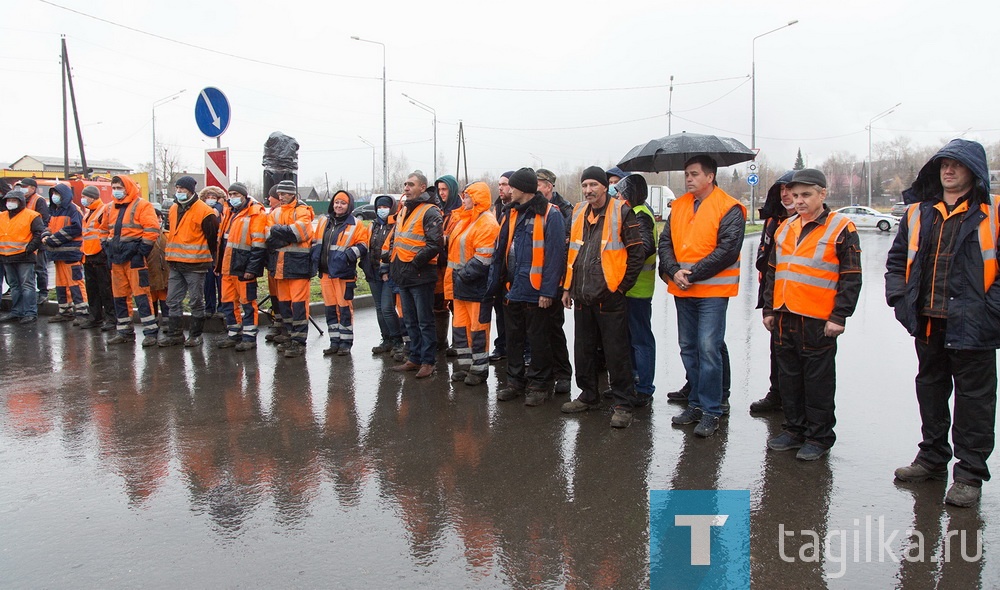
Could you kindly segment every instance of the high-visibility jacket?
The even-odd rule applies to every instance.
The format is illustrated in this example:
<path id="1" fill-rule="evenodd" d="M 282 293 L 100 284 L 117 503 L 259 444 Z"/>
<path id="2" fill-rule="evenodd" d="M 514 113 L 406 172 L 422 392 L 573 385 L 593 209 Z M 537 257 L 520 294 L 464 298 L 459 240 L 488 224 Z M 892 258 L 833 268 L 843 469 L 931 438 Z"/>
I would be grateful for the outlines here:
<path id="1" fill-rule="evenodd" d="M 601 264 L 608 291 L 616 292 L 625 275 L 628 255 L 625 243 L 621 240 L 622 222 L 627 203 L 620 199 L 609 198 L 606 207 L 601 237 Z M 572 219 L 564 289 L 570 290 L 573 277 L 573 267 L 580 250 L 584 244 L 584 223 L 591 210 L 590 203 L 582 202 L 574 206 Z"/>
<path id="2" fill-rule="evenodd" d="M 94 256 L 102 252 L 100 227 L 107 205 L 99 199 L 95 199 L 86 209 L 84 214 L 83 243 L 82 249 L 85 256 Z"/>
<path id="3" fill-rule="evenodd" d="M 48 226 L 50 236 L 46 241 L 45 247 L 52 261 L 79 263 L 83 258 L 82 218 L 75 204 L 69 202 L 68 206 L 49 209 L 51 214 Z"/>
<path id="4" fill-rule="evenodd" d="M 104 249 L 113 264 L 123 264 L 139 254 L 146 259 L 152 251 L 153 247 L 160 235 L 160 223 L 152 204 L 139 196 L 139 187 L 130 177 L 122 176 L 121 181 L 125 187 L 126 197 L 108 205 L 100 226 Z"/>
<path id="5" fill-rule="evenodd" d="M 0 213 L 0 256 L 11 256 L 25 253 L 28 245 L 33 237 L 31 226 L 34 219 L 41 215 L 32 209 L 25 208 L 18 214 L 12 218 L 7 210 Z"/>
<path id="6" fill-rule="evenodd" d="M 544 228 L 554 205 L 548 204 L 544 217 L 540 222 L 536 215 L 532 223 L 532 237 L 531 264 L 529 274 L 529 282 L 534 289 L 540 290 L 542 285 L 544 261 Z M 509 256 L 510 249 L 517 224 L 518 210 L 512 207 L 509 212 L 509 225 L 508 238 L 505 251 L 505 256 Z"/>
<path id="7" fill-rule="evenodd" d="M 675 258 L 683 269 L 690 269 L 697 263 L 714 251 L 717 246 L 718 231 L 723 217 L 735 206 L 739 206 L 745 215 L 746 207 L 716 186 L 713 191 L 700 203 L 696 216 L 694 209 L 694 196 L 689 192 L 673 201 L 669 220 Z M 693 283 L 687 290 L 681 290 L 672 280 L 668 282 L 668 292 L 678 297 L 735 297 L 739 293 L 740 261 L 739 257 L 732 265 L 710 278 Z"/>
<path id="8" fill-rule="evenodd" d="M 650 298 L 654 295 L 656 279 L 656 257 L 655 246 L 658 242 L 659 233 L 657 227 L 655 217 L 650 209 L 646 204 L 632 207 L 633 212 L 638 216 L 643 215 L 647 216 L 652 222 L 654 253 L 645 260 L 641 271 L 633 288 L 628 291 L 627 296 L 635 298 Z"/>
<path id="9" fill-rule="evenodd" d="M 411 262 L 419 251 L 427 245 L 427 241 L 423 226 L 424 217 L 427 210 L 435 205 L 428 203 L 420 203 L 401 223 L 397 221 L 391 260 L 400 260 L 404 262 Z M 427 263 L 432 266 L 436 264 L 438 259 L 436 255 Z"/>
<path id="10" fill-rule="evenodd" d="M 247 272 L 260 277 L 263 273 L 265 254 L 265 235 L 267 223 L 267 217 L 262 205 L 251 198 L 246 205 L 237 212 L 227 205 L 220 229 L 220 234 L 224 240 L 224 249 L 220 271 L 224 275 L 234 275 L 240 277 Z"/>
<path id="11" fill-rule="evenodd" d="M 996 256 L 996 237 L 998 233 L 997 200 L 996 195 L 991 195 L 989 204 L 984 203 L 979 206 L 980 210 L 986 215 L 978 225 L 978 234 L 983 263 L 983 278 L 984 292 L 988 291 L 996 278 L 998 269 L 998 262 Z M 911 268 L 916 257 L 919 245 L 921 219 L 919 203 L 909 205 L 906 215 L 909 228 L 909 237 L 905 275 L 905 279 L 909 281 Z M 968 201 L 964 201 L 950 215 L 955 215 L 963 213 L 968 210 Z M 938 202 L 935 206 L 945 219 L 949 214 L 943 202 Z"/>
<path id="12" fill-rule="evenodd" d="M 269 246 L 269 257 L 268 266 L 276 279 L 311 278 L 313 275 L 311 265 L 311 247 L 313 235 L 312 224 L 314 213 L 312 208 L 296 199 L 292 203 L 273 208 L 268 216 L 268 241 L 276 241 L 284 245 L 277 247 Z"/>
<path id="13" fill-rule="evenodd" d="M 327 275 L 331 278 L 356 279 L 357 275 L 357 262 L 367 251 L 370 229 L 351 215 L 341 227 L 331 230 L 337 235 L 328 246 L 329 250 L 324 257 L 322 246 L 330 220 L 329 215 L 322 215 L 319 219 L 314 235 L 313 244 L 313 257 L 316 262 L 326 261 L 326 265 L 319 264 L 319 276 Z M 353 252 L 354 260 L 349 260 L 348 251 Z"/>
<path id="14" fill-rule="evenodd" d="M 783 222 L 777 231 L 775 238 L 775 255 L 776 259 L 773 310 L 784 308 L 799 315 L 828 321 L 833 311 L 839 278 L 840 261 L 837 252 L 837 239 L 846 228 L 855 231 L 853 223 L 845 216 L 831 211 L 827 216 L 823 226 L 816 227 L 800 240 L 804 224 L 800 216 L 794 215 Z"/>
<path id="15" fill-rule="evenodd" d="M 196 199 L 189 207 L 182 217 L 178 221 L 180 205 L 175 203 L 171 208 L 169 214 L 169 220 L 171 231 L 165 248 L 165 259 L 169 262 L 175 262 L 193 264 L 213 262 L 212 252 L 201 225 L 207 216 L 215 215 L 215 210 L 200 199 Z"/>
<path id="16" fill-rule="evenodd" d="M 490 191 L 486 184 L 477 182 L 466 189 L 473 201 L 473 210 L 457 210 L 452 213 L 452 218 L 455 222 L 448 240 L 448 256 L 444 284 L 445 298 L 467 301 L 482 301 L 486 296 L 488 277 L 493 260 L 496 241 L 501 229 L 491 209 Z"/>

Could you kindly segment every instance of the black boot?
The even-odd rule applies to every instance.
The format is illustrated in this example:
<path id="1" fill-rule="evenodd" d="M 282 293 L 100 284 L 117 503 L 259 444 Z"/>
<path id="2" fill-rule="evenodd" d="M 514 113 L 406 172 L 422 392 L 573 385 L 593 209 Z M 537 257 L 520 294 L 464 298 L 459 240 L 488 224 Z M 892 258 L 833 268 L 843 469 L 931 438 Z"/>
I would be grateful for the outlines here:
<path id="1" fill-rule="evenodd" d="M 181 326 L 181 318 L 169 317 L 167 320 L 167 328 L 161 332 L 162 336 L 157 343 L 161 347 L 168 347 L 183 344 L 184 342 L 183 332 Z"/>
<path id="2" fill-rule="evenodd" d="M 192 321 L 189 337 L 184 343 L 184 347 L 196 347 L 202 345 L 203 341 L 202 334 L 205 321 L 204 316 L 199 318 L 193 318 Z"/>

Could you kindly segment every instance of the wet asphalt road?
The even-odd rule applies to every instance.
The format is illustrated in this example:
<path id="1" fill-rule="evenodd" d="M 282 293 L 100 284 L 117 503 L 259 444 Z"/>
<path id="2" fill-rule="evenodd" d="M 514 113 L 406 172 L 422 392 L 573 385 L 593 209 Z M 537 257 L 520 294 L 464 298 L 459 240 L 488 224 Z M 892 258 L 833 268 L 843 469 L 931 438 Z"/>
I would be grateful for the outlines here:
<path id="1" fill-rule="evenodd" d="M 916 365 L 912 342 L 883 303 L 882 272 L 891 235 L 863 232 L 864 286 L 858 311 L 838 343 L 838 442 L 829 457 L 809 465 L 765 449 L 765 439 L 780 432 L 780 417 L 754 418 L 745 409 L 766 391 L 768 344 L 756 310 L 756 273 L 751 271 L 756 235 L 744 244 L 742 293 L 730 303 L 727 339 L 733 365 L 733 413 L 716 436 L 703 441 L 668 421 L 680 408 L 664 398 L 684 380 L 676 342 L 675 310 L 658 284 L 653 325 L 658 344 L 657 393 L 653 406 L 623 432 L 608 428 L 609 412 L 564 416 L 557 410 L 565 395 L 539 408 L 494 401 L 497 379 L 491 375 L 488 388 L 451 384 L 443 355 L 437 376 L 422 382 L 386 370 L 391 361 L 370 356 L 378 335 L 372 309 L 360 310 L 354 358 L 323 358 L 324 341 L 312 330 L 306 359 L 279 359 L 269 344 L 243 355 L 207 344 L 199 349 L 107 348 L 100 332 L 84 332 L 67 324 L 0 327 L 0 588 L 230 587 L 471 588 L 520 587 L 635 588 L 649 586 L 648 495 L 650 489 L 749 489 L 751 493 L 751 568 L 753 588 L 999 588 L 1000 568 L 992 550 L 1000 540 L 1000 491 L 987 482 L 981 508 L 965 510 L 943 506 L 945 484 L 896 485 L 891 470 L 912 460 L 920 432 L 912 385 Z M 861 545 L 854 563 L 855 537 L 865 543 L 866 516 L 889 530 L 919 529 L 926 545 L 926 562 L 898 564 L 876 546 Z M 791 530 L 809 529 L 835 540 L 815 562 L 798 559 L 805 537 L 787 537 L 782 558 L 778 526 Z M 961 560 L 956 538 L 947 564 L 941 547 L 949 531 L 969 531 L 967 554 L 975 554 L 974 531 L 983 531 L 982 559 Z M 901 533 L 889 544 L 898 554 L 905 545 Z"/>

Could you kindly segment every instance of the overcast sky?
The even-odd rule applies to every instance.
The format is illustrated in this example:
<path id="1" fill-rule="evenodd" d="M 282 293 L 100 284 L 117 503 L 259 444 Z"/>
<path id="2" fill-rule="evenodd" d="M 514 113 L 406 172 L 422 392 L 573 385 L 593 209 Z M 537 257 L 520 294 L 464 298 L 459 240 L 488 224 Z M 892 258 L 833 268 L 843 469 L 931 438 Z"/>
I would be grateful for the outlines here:
<path id="1" fill-rule="evenodd" d="M 201 134 L 194 121 L 194 105 L 201 88 L 214 85 L 226 93 L 232 106 L 232 123 L 222 139 L 242 177 L 260 181 L 262 145 L 272 131 L 282 131 L 300 141 L 300 184 L 328 173 L 331 182 L 372 183 L 372 151 L 357 136 L 377 145 L 377 175 L 381 177 L 382 111 L 382 47 L 351 40 L 352 35 L 385 43 L 388 74 L 388 140 L 390 152 L 406 155 L 409 166 L 433 174 L 432 116 L 407 102 L 404 92 L 438 111 L 438 149 L 447 165 L 437 173 L 455 173 L 458 120 L 464 120 L 470 175 L 539 165 L 555 170 L 589 164 L 612 165 L 634 145 L 668 134 L 669 77 L 674 75 L 672 130 L 729 135 L 750 145 L 752 38 L 797 18 L 799 23 L 756 40 L 757 144 L 770 161 L 789 168 L 800 146 L 808 164 L 817 165 L 838 149 L 867 156 L 869 119 L 902 101 L 902 106 L 872 126 L 874 142 L 909 136 L 919 145 L 936 145 L 961 134 L 988 144 L 1000 139 L 996 33 L 1000 18 L 1000 4 L 994 0 L 965 1 L 881 0 L 718 2 L 637 1 L 602 4 L 614 8 L 601 12 L 582 2 L 412 2 L 216 1 L 6 0 L 0 52 L 0 72 L 5 80 L 0 162 L 11 162 L 23 155 L 62 155 L 59 38 L 67 37 L 88 159 L 116 159 L 136 167 L 152 158 L 151 115 L 153 102 L 184 89 L 182 96 L 156 108 L 157 139 L 176 147 L 191 171 L 203 168 L 203 150 L 216 144 Z M 71 134 L 71 158 L 79 155 Z"/>

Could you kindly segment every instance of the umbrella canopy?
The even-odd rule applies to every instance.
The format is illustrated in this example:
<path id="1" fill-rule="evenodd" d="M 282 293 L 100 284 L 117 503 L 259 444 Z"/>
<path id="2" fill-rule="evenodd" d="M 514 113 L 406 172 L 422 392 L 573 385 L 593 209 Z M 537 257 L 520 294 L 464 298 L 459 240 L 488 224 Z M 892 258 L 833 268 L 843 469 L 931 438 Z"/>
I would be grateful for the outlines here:
<path id="1" fill-rule="evenodd" d="M 627 153 L 617 165 L 624 170 L 634 172 L 658 172 L 683 170 L 685 161 L 696 155 L 708 155 L 715 159 L 719 167 L 724 167 L 754 159 L 756 153 L 741 142 L 732 138 L 690 133 L 682 133 L 659 138 L 636 146 Z"/>

